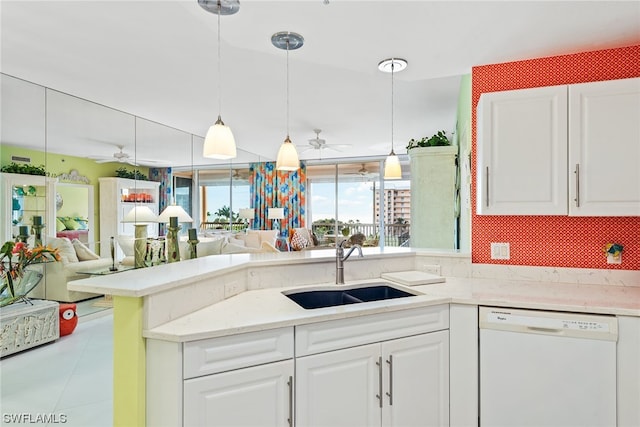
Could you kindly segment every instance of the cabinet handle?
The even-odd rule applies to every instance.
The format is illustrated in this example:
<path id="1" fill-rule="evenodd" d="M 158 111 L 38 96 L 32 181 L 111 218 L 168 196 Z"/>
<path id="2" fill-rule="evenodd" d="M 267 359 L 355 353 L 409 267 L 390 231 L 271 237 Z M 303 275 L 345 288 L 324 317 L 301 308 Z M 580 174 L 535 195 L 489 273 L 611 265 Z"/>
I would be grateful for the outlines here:
<path id="1" fill-rule="evenodd" d="M 389 398 L 389 405 L 391 406 L 393 403 L 393 366 L 392 355 L 389 355 L 389 360 L 386 361 L 389 366 L 389 390 L 386 394 Z"/>
<path id="2" fill-rule="evenodd" d="M 489 167 L 487 166 L 485 170 L 485 200 L 486 206 L 488 209 L 489 205 L 489 187 L 490 189 L 489 182 Z"/>
<path id="3" fill-rule="evenodd" d="M 379 399 L 379 407 L 382 408 L 383 406 L 383 386 L 382 382 L 383 380 L 382 363 L 382 359 L 381 355 L 376 363 L 377 367 L 378 365 L 379 383 L 379 392 L 380 393 L 375 396 Z"/>
<path id="4" fill-rule="evenodd" d="M 287 382 L 289 397 L 289 412 L 287 421 L 289 426 L 290 427 L 294 426 L 293 425 L 293 387 L 292 376 L 289 376 L 289 378 Z"/>
<path id="5" fill-rule="evenodd" d="M 576 198 L 575 196 L 576 207 L 580 207 L 580 179 L 579 168 L 579 164 L 576 164 L 575 168 L 576 182 L 575 188 L 576 192 Z"/>

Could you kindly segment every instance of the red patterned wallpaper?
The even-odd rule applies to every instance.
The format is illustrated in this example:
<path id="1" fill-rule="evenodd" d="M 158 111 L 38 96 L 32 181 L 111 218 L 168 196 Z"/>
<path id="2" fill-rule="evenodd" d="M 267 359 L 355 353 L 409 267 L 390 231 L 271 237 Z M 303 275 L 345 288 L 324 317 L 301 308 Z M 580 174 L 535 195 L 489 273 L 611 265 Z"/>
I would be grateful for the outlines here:
<path id="1" fill-rule="evenodd" d="M 517 265 L 610 269 L 640 270 L 640 217 L 567 217 L 559 216 L 479 216 L 475 214 L 475 179 L 472 179 L 472 263 L 483 263 Z M 621 48 L 611 49 L 474 67 L 472 71 L 472 172 L 475 177 L 476 159 L 476 107 L 481 93 L 506 90 L 636 77 L 640 76 L 640 45 Z M 607 264 L 603 251 L 604 245 L 610 241 L 624 245 L 622 264 Z M 490 259 L 490 242 L 510 242 L 510 259 L 505 261 Z"/>

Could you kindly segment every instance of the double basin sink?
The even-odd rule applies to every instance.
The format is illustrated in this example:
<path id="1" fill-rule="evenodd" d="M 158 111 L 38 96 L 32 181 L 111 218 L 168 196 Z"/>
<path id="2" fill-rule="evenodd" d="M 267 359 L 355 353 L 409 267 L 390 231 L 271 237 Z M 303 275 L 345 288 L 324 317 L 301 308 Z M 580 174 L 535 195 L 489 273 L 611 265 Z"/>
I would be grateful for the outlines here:
<path id="1" fill-rule="evenodd" d="M 377 301 L 409 297 L 419 295 L 418 293 L 411 293 L 392 286 L 385 282 L 373 282 L 375 283 L 362 284 L 347 288 L 340 286 L 328 286 L 321 289 L 284 291 L 283 294 L 305 309 L 311 309 Z"/>

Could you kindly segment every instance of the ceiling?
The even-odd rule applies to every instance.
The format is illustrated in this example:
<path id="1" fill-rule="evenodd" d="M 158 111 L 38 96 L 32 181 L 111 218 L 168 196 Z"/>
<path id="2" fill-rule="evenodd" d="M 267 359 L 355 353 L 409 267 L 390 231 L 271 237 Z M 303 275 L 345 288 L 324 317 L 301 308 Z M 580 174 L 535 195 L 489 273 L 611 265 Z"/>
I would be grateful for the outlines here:
<path id="1" fill-rule="evenodd" d="M 168 126 L 162 136 L 124 140 L 125 150 L 135 150 L 136 157 L 163 160 L 174 166 L 213 163 L 200 157 L 202 138 L 197 137 L 191 158 L 191 134 L 202 137 L 217 117 L 220 94 L 223 120 L 231 127 L 243 155 L 239 159 L 273 160 L 287 132 L 286 52 L 275 48 L 270 41 L 272 33 L 291 30 L 305 37 L 305 46 L 289 53 L 289 132 L 295 145 L 304 145 L 316 136 L 314 128 L 322 129 L 320 136 L 328 144 L 348 145 L 339 151 L 298 149 L 303 159 L 385 156 L 391 148 L 391 76 L 377 70 L 377 64 L 386 57 L 406 58 L 409 67 L 394 77 L 393 138 L 396 153 L 404 153 L 408 139 L 429 136 L 439 130 L 454 131 L 461 75 L 470 74 L 472 66 L 631 45 L 640 43 L 640 1 L 364 1 L 352 0 L 242 1 L 239 13 L 221 17 L 221 79 L 217 74 L 217 16 L 204 11 L 195 0 L 169 1 L 1 1 L 1 72 L 157 123 Z M 102 140 L 83 144 L 66 137 L 47 149 L 67 154 L 110 155 L 116 150 L 105 129 Z M 175 136 L 175 128 L 189 135 Z"/>

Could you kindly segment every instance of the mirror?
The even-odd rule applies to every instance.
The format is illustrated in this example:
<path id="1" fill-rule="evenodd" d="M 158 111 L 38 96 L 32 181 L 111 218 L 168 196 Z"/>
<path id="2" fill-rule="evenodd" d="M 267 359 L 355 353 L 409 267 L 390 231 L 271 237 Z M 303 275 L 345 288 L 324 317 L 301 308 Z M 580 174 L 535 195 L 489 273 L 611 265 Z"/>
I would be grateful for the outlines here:
<path id="1" fill-rule="evenodd" d="M 94 189 L 92 185 L 63 183 L 58 183 L 56 187 L 56 237 L 67 237 L 71 240 L 76 238 L 96 252 L 95 241 L 95 230 L 98 219 L 94 212 Z"/>

